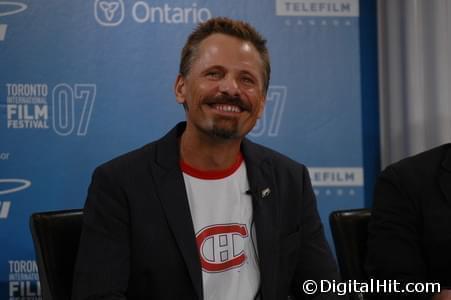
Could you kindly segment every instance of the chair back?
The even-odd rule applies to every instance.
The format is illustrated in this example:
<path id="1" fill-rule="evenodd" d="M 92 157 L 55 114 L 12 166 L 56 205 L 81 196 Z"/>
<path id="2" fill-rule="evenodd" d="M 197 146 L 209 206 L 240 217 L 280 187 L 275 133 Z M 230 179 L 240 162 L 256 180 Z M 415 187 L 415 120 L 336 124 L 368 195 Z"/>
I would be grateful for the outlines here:
<path id="1" fill-rule="evenodd" d="M 337 258 L 343 280 L 353 280 L 364 281 L 368 279 L 364 267 L 367 250 L 368 225 L 371 214 L 370 209 L 354 209 L 352 210 L 347 210 L 335 211 L 331 213 L 329 218 L 331 229 L 336 251 Z"/>
<path id="2" fill-rule="evenodd" d="M 80 208 L 75 210 L 69 210 L 35 213 L 30 217 L 30 227 L 35 248 L 43 300 L 69 300 L 71 297 L 74 266 L 77 254 L 81 232 L 83 212 Z"/>

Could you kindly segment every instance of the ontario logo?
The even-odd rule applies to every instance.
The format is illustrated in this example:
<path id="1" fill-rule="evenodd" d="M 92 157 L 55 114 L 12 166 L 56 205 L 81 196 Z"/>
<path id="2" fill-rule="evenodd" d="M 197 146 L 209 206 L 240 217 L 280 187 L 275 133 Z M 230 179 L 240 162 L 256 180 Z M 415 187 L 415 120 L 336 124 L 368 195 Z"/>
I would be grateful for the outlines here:
<path id="1" fill-rule="evenodd" d="M 246 255 L 244 251 L 244 242 L 247 237 L 248 239 L 248 231 L 245 224 L 217 224 L 202 229 L 196 236 L 196 240 L 200 256 L 202 269 L 206 272 L 222 272 L 242 266 L 246 260 Z"/>
<path id="2" fill-rule="evenodd" d="M 16 14 L 21 12 L 27 9 L 27 5 L 23 3 L 18 2 L 4 1 L 0 1 L 0 17 L 2 17 Z M 6 40 L 5 39 L 8 25 L 6 24 L 0 24 L 0 41 Z"/>
<path id="3" fill-rule="evenodd" d="M 0 179 L 0 196 L 3 195 L 15 193 L 26 189 L 31 186 L 31 181 L 23 179 Z M 8 217 L 11 205 L 11 201 L 0 201 L 0 219 L 7 219 Z"/>
<path id="4" fill-rule="evenodd" d="M 97 21 L 100 25 L 107 26 L 115 26 L 119 25 L 123 21 L 125 13 L 125 8 L 123 0 L 96 0 L 94 6 L 94 14 Z"/>
<path id="5" fill-rule="evenodd" d="M 120 25 L 124 20 L 126 14 L 130 14 L 131 20 L 140 24 L 147 23 L 170 24 L 194 24 L 206 21 L 212 17 L 211 11 L 205 7 L 198 7 L 197 3 L 192 3 L 183 7 L 173 6 L 169 3 L 159 6 L 155 6 L 147 1 L 136 1 L 128 7 L 125 7 L 123 0 L 95 0 L 94 5 L 94 15 L 96 20 L 100 25 L 112 27 Z"/>

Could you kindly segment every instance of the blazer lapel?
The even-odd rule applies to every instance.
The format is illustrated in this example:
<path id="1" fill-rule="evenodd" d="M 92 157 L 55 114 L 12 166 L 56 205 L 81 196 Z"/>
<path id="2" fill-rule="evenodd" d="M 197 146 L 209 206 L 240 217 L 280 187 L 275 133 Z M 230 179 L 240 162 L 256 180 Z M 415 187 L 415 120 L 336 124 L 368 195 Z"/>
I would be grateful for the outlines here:
<path id="1" fill-rule="evenodd" d="M 261 278 L 261 290 L 263 299 L 275 299 L 276 276 L 279 241 L 278 239 L 277 222 L 278 208 L 276 204 L 278 202 L 276 190 L 274 183 L 271 162 L 262 155 L 262 151 L 257 151 L 256 146 L 247 140 L 243 140 L 242 149 L 245 160 L 252 197 L 253 209 L 253 218 L 255 222 L 255 226 L 257 238 L 257 244 Z"/>
<path id="2" fill-rule="evenodd" d="M 447 147 L 449 148 L 446 153 L 444 160 L 442 162 L 442 168 L 440 172 L 438 180 L 443 193 L 444 193 L 446 199 L 449 205 L 450 203 L 451 205 L 451 147 Z"/>
<path id="3" fill-rule="evenodd" d="M 157 143 L 156 163 L 151 165 L 151 170 L 159 198 L 166 214 L 169 225 L 174 235 L 187 267 L 196 292 L 199 299 L 203 299 L 202 276 L 199 256 L 195 240 L 195 235 L 189 205 L 187 197 L 182 173 L 179 166 L 179 156 L 178 137 L 185 128 L 180 124 Z"/>

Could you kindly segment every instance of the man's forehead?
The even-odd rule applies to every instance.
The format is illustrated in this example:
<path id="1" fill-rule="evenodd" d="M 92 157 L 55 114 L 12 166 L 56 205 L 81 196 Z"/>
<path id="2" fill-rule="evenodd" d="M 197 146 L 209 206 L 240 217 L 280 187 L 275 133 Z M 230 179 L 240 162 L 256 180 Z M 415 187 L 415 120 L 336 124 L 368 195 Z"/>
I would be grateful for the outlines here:
<path id="1" fill-rule="evenodd" d="M 257 50 L 250 41 L 245 40 L 238 37 L 226 34 L 220 33 L 214 33 L 205 38 L 200 44 L 199 48 L 204 48 L 217 46 L 219 47 L 230 47 L 228 48 L 235 47 L 240 49 L 240 50 L 252 52 L 250 51 L 257 51 Z"/>
<path id="2" fill-rule="evenodd" d="M 247 65 L 250 67 L 254 67 L 263 68 L 263 61 L 260 54 L 250 41 L 247 41 L 234 36 L 219 33 L 215 33 L 206 38 L 200 43 L 198 51 L 194 58 L 194 63 L 201 61 L 204 63 L 208 61 L 212 62 L 219 59 L 227 57 L 237 58 L 238 61 L 243 65 Z"/>

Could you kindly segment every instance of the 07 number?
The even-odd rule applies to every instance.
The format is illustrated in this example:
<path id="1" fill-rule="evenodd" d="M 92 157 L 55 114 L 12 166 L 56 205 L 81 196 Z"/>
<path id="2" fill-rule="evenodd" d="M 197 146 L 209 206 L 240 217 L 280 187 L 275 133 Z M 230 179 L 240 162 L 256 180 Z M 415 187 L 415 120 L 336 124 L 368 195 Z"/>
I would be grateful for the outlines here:
<path id="1" fill-rule="evenodd" d="M 52 117 L 54 130 L 58 135 L 65 136 L 72 134 L 76 126 L 76 135 L 81 136 L 85 136 L 88 130 L 96 94 L 96 84 L 75 84 L 74 87 L 62 82 L 54 87 L 52 95 L 52 102 L 53 112 Z"/>

